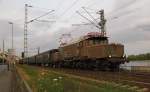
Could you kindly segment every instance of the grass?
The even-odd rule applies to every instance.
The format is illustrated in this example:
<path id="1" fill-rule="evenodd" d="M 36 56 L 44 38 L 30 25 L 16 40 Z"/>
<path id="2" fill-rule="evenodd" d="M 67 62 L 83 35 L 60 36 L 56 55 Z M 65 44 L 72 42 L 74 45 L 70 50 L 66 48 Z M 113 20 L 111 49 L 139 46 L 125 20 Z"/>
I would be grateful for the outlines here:
<path id="1" fill-rule="evenodd" d="M 123 87 L 115 86 L 115 84 L 111 83 L 98 83 L 90 81 L 86 81 L 81 79 L 75 78 L 73 78 L 69 76 L 64 76 L 66 75 L 56 73 L 50 70 L 43 69 L 38 67 L 29 66 L 25 65 L 19 65 L 18 68 L 19 71 L 23 72 L 23 76 L 25 76 L 24 78 L 32 89 L 33 91 L 34 92 L 135 92 L 137 91 L 126 89 L 128 88 Z"/>

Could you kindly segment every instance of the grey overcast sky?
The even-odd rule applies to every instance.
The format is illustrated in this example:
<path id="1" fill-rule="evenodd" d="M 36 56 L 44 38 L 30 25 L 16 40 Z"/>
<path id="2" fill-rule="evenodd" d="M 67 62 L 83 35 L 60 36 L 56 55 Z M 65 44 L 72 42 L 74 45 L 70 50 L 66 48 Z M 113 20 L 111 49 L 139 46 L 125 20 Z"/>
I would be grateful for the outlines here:
<path id="1" fill-rule="evenodd" d="M 55 21 L 57 22 L 52 23 L 54 22 L 40 22 L 36 21 L 29 24 L 29 28 L 28 33 L 29 43 L 30 55 L 37 52 L 37 47 L 40 47 L 42 52 L 43 51 L 50 49 L 57 48 L 59 45 L 59 39 L 61 36 L 61 34 L 67 33 L 71 33 L 73 37 L 74 38 L 78 38 L 83 35 L 84 35 L 88 32 L 95 31 L 100 31 L 95 28 L 95 27 L 91 25 L 87 26 L 82 25 L 80 26 L 70 26 L 73 24 L 80 24 L 84 22 L 88 22 L 77 14 L 76 11 L 83 12 L 81 13 L 89 18 L 91 18 L 85 13 L 84 13 L 82 8 L 80 7 L 86 7 L 89 12 L 96 18 L 98 18 L 96 11 L 103 9 L 105 10 L 107 22 L 107 33 L 111 42 L 116 42 L 121 43 L 125 45 L 125 51 L 128 55 L 132 54 L 136 54 L 150 52 L 150 10 L 149 12 L 150 6 L 150 1 L 148 0 L 0 0 L 0 41 L 0 46 L 2 49 L 2 41 L 4 38 L 5 42 L 6 49 L 11 48 L 11 25 L 8 24 L 9 20 L 10 21 L 14 23 L 14 47 L 15 47 L 18 54 L 22 51 L 23 51 L 23 40 L 24 34 L 23 36 L 24 30 L 23 32 L 24 20 L 24 5 L 27 4 L 32 5 L 33 7 L 29 9 L 28 13 L 29 19 L 30 20 L 44 14 L 50 10 L 56 10 L 53 13 L 40 19 L 40 20 Z"/>

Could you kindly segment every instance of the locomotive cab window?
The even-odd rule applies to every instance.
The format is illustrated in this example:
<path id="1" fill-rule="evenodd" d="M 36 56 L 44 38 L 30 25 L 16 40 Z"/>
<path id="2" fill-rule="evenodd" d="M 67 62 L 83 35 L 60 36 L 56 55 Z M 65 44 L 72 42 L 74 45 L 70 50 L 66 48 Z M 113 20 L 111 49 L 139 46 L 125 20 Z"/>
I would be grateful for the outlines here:
<path id="1" fill-rule="evenodd" d="M 107 37 L 99 37 L 97 38 L 91 38 L 90 37 L 89 42 L 91 41 L 93 43 L 89 43 L 94 45 L 101 44 L 108 44 L 108 40 Z"/>
<path id="2" fill-rule="evenodd" d="M 83 42 L 81 41 L 79 44 L 79 46 L 83 46 Z"/>

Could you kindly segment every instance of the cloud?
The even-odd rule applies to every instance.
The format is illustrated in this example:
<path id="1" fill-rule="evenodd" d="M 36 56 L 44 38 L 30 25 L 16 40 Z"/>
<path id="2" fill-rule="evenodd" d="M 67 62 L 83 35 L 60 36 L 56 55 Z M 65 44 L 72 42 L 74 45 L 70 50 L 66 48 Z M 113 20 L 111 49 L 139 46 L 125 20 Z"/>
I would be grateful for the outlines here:
<path id="1" fill-rule="evenodd" d="M 149 13 L 150 5 L 150 1 L 148 0 L 102 0 L 90 1 L 92 0 L 84 1 L 84 0 L 79 2 L 75 5 L 66 13 L 62 16 L 59 16 L 74 2 L 68 0 L 63 2 L 60 7 L 57 0 L 52 2 L 48 0 L 43 1 L 41 0 L 12 0 L 14 1 L 6 0 L 0 0 L 0 11 L 2 12 L 0 16 L 0 40 L 5 39 L 6 41 L 6 48 L 10 48 L 11 46 L 11 32 L 10 34 L 11 28 L 9 24 L 8 25 L 8 20 L 14 22 L 15 46 L 19 53 L 24 50 L 23 49 L 24 37 L 23 33 L 24 15 L 24 4 L 27 3 L 31 4 L 35 7 L 37 6 L 46 7 L 49 9 L 55 8 L 56 10 L 55 14 L 43 18 L 40 20 L 52 20 L 52 19 L 56 20 L 56 23 L 50 23 L 34 22 L 29 25 L 28 35 L 29 43 L 29 48 L 31 52 L 37 53 L 37 47 L 41 47 L 41 51 L 44 51 L 50 49 L 57 48 L 59 45 L 59 39 L 61 36 L 61 34 L 67 33 L 71 33 L 73 38 L 75 39 L 89 32 L 95 31 L 99 31 L 98 29 L 91 25 L 92 26 L 76 26 L 71 27 L 70 25 L 71 23 L 75 24 L 84 21 L 88 22 L 87 21 L 83 19 L 75 13 L 76 10 L 80 10 L 82 6 L 86 6 L 85 7 L 90 5 L 90 8 L 98 9 L 104 8 L 106 12 L 107 24 L 107 32 L 111 42 L 119 42 L 124 44 L 126 49 L 126 53 L 129 54 L 140 53 L 150 51 L 148 48 L 149 44 L 150 36 L 149 37 L 150 27 L 150 18 L 149 20 L 150 12 Z M 47 11 L 40 10 L 40 8 L 36 9 L 29 9 L 29 19 L 31 19 L 40 16 L 40 15 L 45 13 Z M 1 47 L 2 45 L 2 40 L 1 42 Z M 94 14 L 91 15 L 95 16 Z"/>
<path id="2" fill-rule="evenodd" d="M 127 1 L 121 0 L 117 0 L 113 9 L 112 10 L 113 13 L 109 15 L 106 15 L 108 20 L 107 25 L 107 32 L 111 43 L 112 42 L 117 42 L 121 43 L 125 45 L 126 53 L 128 54 L 132 54 L 143 53 L 148 51 L 148 48 L 146 47 L 150 45 L 149 40 L 150 40 L 149 31 L 150 33 L 149 28 L 150 21 L 149 19 L 150 13 L 148 13 L 148 8 L 150 8 L 148 4 L 150 3 L 150 0 L 149 2 L 145 0 L 141 1 L 133 0 L 125 0 Z M 51 38 L 50 36 L 40 35 L 41 39 L 37 44 L 40 44 L 42 40 L 42 39 L 46 39 L 43 45 L 40 46 L 46 49 L 52 48 L 56 48 L 60 45 L 59 44 L 58 42 L 61 35 L 62 34 L 67 33 L 71 33 L 73 38 L 76 39 L 84 35 L 89 32 L 96 31 L 100 31 L 94 27 L 91 25 L 92 26 L 87 26 L 69 27 L 65 28 L 59 27 L 61 29 L 56 30 L 55 33 L 49 33 L 51 34 Z M 51 31 L 53 31 L 52 29 Z M 147 46 L 145 46 L 146 44 Z M 138 45 L 139 44 L 141 45 Z"/>
<path id="3" fill-rule="evenodd" d="M 127 48 L 126 51 L 127 54 L 133 54 L 142 53 L 150 51 L 150 50 L 147 46 L 149 46 L 150 46 L 149 39 L 150 41 L 150 34 L 149 36 L 150 30 L 149 31 L 150 18 L 149 20 L 150 12 L 148 11 L 150 7 L 150 5 L 149 7 L 150 1 L 146 0 L 117 0 L 115 4 L 113 5 L 115 5 L 111 15 L 107 17 L 109 18 L 107 28 L 108 26 L 109 35 L 111 39 L 109 40 L 113 41 L 117 41 L 123 43 L 126 47 Z M 146 46 L 144 45 L 148 45 Z"/>
<path id="4" fill-rule="evenodd" d="M 12 25 L 9 24 L 9 21 L 5 20 L 1 20 L 0 18 L 0 31 L 1 29 L 0 34 L 1 34 L 0 39 L 10 39 L 12 35 Z M 20 37 L 22 37 L 23 29 L 19 26 L 14 23 L 13 28 L 14 26 L 14 36 L 15 38 Z"/>
<path id="5" fill-rule="evenodd" d="M 116 10 L 120 11 L 127 8 L 127 7 L 131 7 L 130 6 L 135 4 L 137 1 L 138 0 L 117 0 L 115 4 L 114 10 Z"/>
<path id="6" fill-rule="evenodd" d="M 150 51 L 150 47 L 149 49 L 150 45 L 150 44 L 149 40 L 147 41 L 140 41 L 132 43 L 129 43 L 125 44 L 125 51 L 128 55 L 131 54 L 138 55 L 136 54 L 142 53 L 146 53 Z"/>

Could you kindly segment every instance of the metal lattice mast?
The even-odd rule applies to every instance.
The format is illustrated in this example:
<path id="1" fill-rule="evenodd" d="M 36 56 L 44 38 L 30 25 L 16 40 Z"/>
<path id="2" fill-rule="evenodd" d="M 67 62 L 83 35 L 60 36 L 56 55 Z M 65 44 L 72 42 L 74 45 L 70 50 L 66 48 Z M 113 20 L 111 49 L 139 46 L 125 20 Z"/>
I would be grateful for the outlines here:
<path id="1" fill-rule="evenodd" d="M 33 7 L 27 4 L 25 4 L 25 16 L 24 29 L 24 56 L 25 58 L 28 57 L 28 24 L 32 22 L 39 20 L 38 19 L 43 17 L 53 12 L 55 10 L 52 10 L 38 17 L 31 20 L 28 20 L 28 7 Z"/>
<path id="2" fill-rule="evenodd" d="M 28 20 L 28 4 L 25 4 L 25 16 L 24 29 L 24 57 L 28 57 L 28 24 L 27 26 Z"/>
<path id="3" fill-rule="evenodd" d="M 98 14 L 100 14 L 100 20 L 99 25 L 101 28 L 101 32 L 103 36 L 106 36 L 106 27 L 105 29 L 106 25 L 106 21 L 104 13 L 104 10 L 103 9 L 99 11 Z"/>

